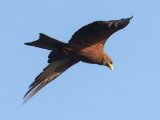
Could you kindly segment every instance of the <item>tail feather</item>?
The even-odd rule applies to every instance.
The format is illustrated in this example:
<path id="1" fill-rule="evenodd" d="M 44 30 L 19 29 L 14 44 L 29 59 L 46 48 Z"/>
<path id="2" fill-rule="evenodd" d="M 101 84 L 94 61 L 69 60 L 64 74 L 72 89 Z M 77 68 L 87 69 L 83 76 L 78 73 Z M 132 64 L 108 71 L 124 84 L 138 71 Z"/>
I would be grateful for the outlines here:
<path id="1" fill-rule="evenodd" d="M 50 50 L 59 49 L 68 45 L 65 43 L 50 37 L 44 34 L 40 33 L 39 35 L 39 39 L 35 41 L 31 42 L 25 43 L 25 45 L 33 46 L 41 48 Z"/>

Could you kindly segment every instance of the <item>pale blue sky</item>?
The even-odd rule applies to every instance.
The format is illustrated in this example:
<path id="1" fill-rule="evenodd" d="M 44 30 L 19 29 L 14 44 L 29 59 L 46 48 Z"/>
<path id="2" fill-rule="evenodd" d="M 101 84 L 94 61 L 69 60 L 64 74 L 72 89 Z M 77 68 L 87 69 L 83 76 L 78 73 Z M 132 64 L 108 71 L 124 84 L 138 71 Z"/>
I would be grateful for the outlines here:
<path id="1" fill-rule="evenodd" d="M 3 120 L 57 120 L 152 120 L 160 120 L 160 53 L 159 55 L 160 47 L 160 14 L 159 16 L 160 8 L 160 0 L 84 0 L 62 0 L 11 0 L 0 0 L 0 29 L 1 41 L 0 53 L 1 57 L 0 68 L 0 97 L 0 119 Z M 22 104 L 24 95 L 28 89 L 28 86 L 47 64 L 47 58 L 49 51 L 32 47 L 26 46 L 23 43 L 37 39 L 39 33 L 43 33 L 61 40 L 67 42 L 75 31 L 84 25 L 97 20 L 106 20 L 119 19 L 132 16 L 133 14 L 134 17 L 126 28 L 114 34 L 107 43 L 105 49 L 112 59 L 114 63 L 114 71 L 111 71 L 107 68 L 103 66 L 91 65 L 84 63 L 80 63 L 72 67 L 64 73 L 53 82 L 48 85 L 35 96 L 25 105 Z"/>

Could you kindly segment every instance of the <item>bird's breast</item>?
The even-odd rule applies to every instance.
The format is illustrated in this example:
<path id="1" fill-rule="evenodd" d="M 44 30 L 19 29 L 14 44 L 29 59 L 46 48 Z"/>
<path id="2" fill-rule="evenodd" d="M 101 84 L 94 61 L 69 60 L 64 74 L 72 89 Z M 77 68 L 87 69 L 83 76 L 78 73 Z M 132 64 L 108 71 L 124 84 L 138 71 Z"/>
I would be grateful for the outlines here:
<path id="1" fill-rule="evenodd" d="M 77 46 L 75 48 L 75 45 L 72 49 L 72 50 L 78 57 L 81 61 L 94 64 L 102 64 L 102 57 L 100 56 L 103 56 L 103 51 L 102 47 L 98 46 L 95 45 L 94 47 L 93 45 L 89 47 L 85 47 Z"/>

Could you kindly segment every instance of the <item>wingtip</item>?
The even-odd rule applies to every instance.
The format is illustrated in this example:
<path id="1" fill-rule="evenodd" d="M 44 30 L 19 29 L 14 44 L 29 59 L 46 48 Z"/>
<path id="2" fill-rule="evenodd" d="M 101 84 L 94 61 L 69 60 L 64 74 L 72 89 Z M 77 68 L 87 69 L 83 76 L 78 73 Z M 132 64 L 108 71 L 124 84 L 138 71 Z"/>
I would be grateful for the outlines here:
<path id="1" fill-rule="evenodd" d="M 127 18 L 121 19 L 122 20 L 129 21 L 134 17 L 132 16 Z"/>
<path id="2" fill-rule="evenodd" d="M 132 16 L 127 19 L 130 20 L 134 17 Z"/>
<path id="3" fill-rule="evenodd" d="M 23 97 L 23 101 L 22 104 L 25 105 L 27 104 L 30 98 L 29 97 L 25 97 L 24 99 Z"/>
<path id="4" fill-rule="evenodd" d="M 26 105 L 27 101 L 24 99 L 22 103 L 24 105 Z"/>
<path id="5" fill-rule="evenodd" d="M 32 96 L 31 97 L 29 91 L 30 93 L 30 90 L 24 95 L 23 100 L 23 104 L 25 105 L 29 100 Z"/>
<path id="6" fill-rule="evenodd" d="M 132 19 L 133 18 L 133 14 L 131 17 L 128 18 Z"/>
<path id="7" fill-rule="evenodd" d="M 25 105 L 28 101 L 28 100 L 25 95 L 23 98 L 23 105 Z"/>

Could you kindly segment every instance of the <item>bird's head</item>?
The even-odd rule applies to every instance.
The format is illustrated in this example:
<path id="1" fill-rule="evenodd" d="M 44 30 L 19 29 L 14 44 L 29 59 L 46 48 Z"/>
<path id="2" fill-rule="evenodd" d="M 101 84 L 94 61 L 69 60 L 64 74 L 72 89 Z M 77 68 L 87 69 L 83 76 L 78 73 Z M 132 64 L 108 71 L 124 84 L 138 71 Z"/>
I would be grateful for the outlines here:
<path id="1" fill-rule="evenodd" d="M 111 58 L 106 55 L 105 56 L 103 59 L 103 65 L 107 66 L 110 70 L 113 70 L 113 63 L 111 59 Z"/>

